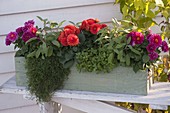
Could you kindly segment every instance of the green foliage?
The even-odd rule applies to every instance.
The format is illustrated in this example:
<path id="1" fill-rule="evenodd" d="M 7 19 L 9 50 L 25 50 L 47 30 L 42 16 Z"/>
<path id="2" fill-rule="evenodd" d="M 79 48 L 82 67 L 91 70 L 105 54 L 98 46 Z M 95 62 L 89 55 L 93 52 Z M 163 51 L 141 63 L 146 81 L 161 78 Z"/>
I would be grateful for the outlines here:
<path id="1" fill-rule="evenodd" d="M 168 0 L 164 0 L 162 1 L 163 3 L 163 7 L 162 5 L 160 6 L 159 7 L 159 12 L 161 12 L 163 20 L 163 21 L 159 23 L 161 24 L 159 24 L 161 29 L 162 33 L 161 33 L 163 38 L 166 38 L 166 36 L 169 40 L 170 43 L 170 14 L 169 16 L 170 12 L 170 1 Z"/>
<path id="2" fill-rule="evenodd" d="M 27 76 L 28 80 L 28 88 L 30 92 L 36 96 L 39 102 L 44 101 L 42 102 L 50 101 L 51 98 L 54 92 L 55 91 L 62 88 L 64 82 L 67 78 L 70 71 L 67 69 L 63 68 L 63 65 L 59 63 L 59 58 L 55 56 L 49 56 L 51 57 L 46 57 L 44 60 L 40 58 L 27 58 L 26 61 Z"/>
<path id="3" fill-rule="evenodd" d="M 29 49 L 27 57 L 33 58 L 34 57 L 38 58 L 41 57 L 43 59 L 45 59 L 45 57 L 51 57 L 49 56 L 53 55 L 53 47 L 54 49 L 56 45 L 56 48 L 59 48 L 60 46 L 59 41 L 58 43 L 57 39 L 60 33 L 60 29 L 59 27 L 66 21 L 63 21 L 60 23 L 59 24 L 53 21 L 49 21 L 46 19 L 42 19 L 41 17 L 37 16 L 43 23 L 44 27 L 42 28 L 38 28 L 38 32 L 37 30 L 36 34 L 39 39 L 35 38 L 32 38 L 27 41 L 26 46 L 29 46 Z"/>
<path id="4" fill-rule="evenodd" d="M 104 48 L 93 49 L 95 48 L 87 49 L 83 50 L 83 51 L 76 54 L 77 66 L 77 67 L 80 71 L 97 72 L 97 73 L 100 72 L 108 72 L 112 70 L 116 65 L 116 63 L 114 59 L 114 54 L 112 50 L 108 50 L 107 48 L 103 47 Z"/>
<path id="5" fill-rule="evenodd" d="M 132 21 L 133 22 L 141 29 L 145 29 L 146 30 L 152 26 L 156 24 L 157 24 L 154 20 L 154 19 L 159 13 L 158 9 L 156 7 L 162 4 L 158 3 L 157 4 L 154 2 L 158 0 L 116 0 L 115 3 L 115 4 L 120 3 L 120 10 L 123 15 L 123 19 Z M 126 23 L 125 23 L 126 25 L 128 24 Z"/>
<path id="6" fill-rule="evenodd" d="M 108 30 L 103 30 L 101 36 L 104 34 L 104 36 L 97 39 L 97 43 L 98 41 L 100 46 L 101 45 L 107 46 L 108 51 L 110 49 L 112 50 L 114 54 L 115 60 L 117 60 L 118 64 L 122 66 L 130 66 L 134 68 L 132 69 L 136 72 L 141 69 L 149 68 L 149 66 L 153 64 L 156 60 L 153 61 L 149 60 L 148 52 L 146 48 L 149 43 L 146 37 L 148 33 L 148 31 L 143 30 L 142 32 L 144 36 L 145 37 L 143 42 L 140 44 L 131 45 L 132 38 L 127 38 L 128 34 L 133 31 L 134 31 L 138 32 L 138 28 L 136 24 L 130 21 L 126 20 L 124 20 L 124 22 L 131 23 L 131 26 L 128 27 L 125 25 L 120 24 L 123 23 L 116 20 L 117 19 L 112 19 L 113 23 L 112 21 L 113 28 L 112 30 L 106 29 Z M 161 51 L 157 50 L 158 53 Z"/>
<path id="7" fill-rule="evenodd" d="M 77 47 L 71 47 L 70 46 L 66 47 L 60 48 L 60 50 L 57 54 L 58 58 L 59 56 L 59 61 L 64 67 L 65 68 L 69 68 L 74 64 L 75 58 L 75 54 L 77 51 Z"/>
<path id="8" fill-rule="evenodd" d="M 132 28 L 132 25 L 135 25 L 139 27 L 138 29 L 141 30 L 146 30 L 150 27 L 154 26 L 155 25 L 159 25 L 161 29 L 162 32 L 161 35 L 164 40 L 166 37 L 169 38 L 170 34 L 170 1 L 168 0 L 116 0 L 115 3 L 115 4 L 120 3 L 120 10 L 123 15 L 123 19 L 126 19 L 126 21 L 122 20 L 122 24 L 128 26 L 126 27 Z M 154 66 L 154 80 L 157 81 L 162 82 L 166 82 L 170 80 L 168 80 L 169 72 L 169 63 L 168 63 L 170 58 L 168 56 L 167 61 L 164 61 L 163 59 L 163 64 L 160 64 L 156 66 Z M 139 112 L 143 112 L 141 111 L 143 110 L 149 113 L 166 113 L 170 112 L 170 107 L 167 108 L 169 109 L 165 111 L 157 110 L 151 110 L 149 107 L 149 105 L 136 104 L 130 103 L 118 103 L 116 104 L 125 107 L 129 109 L 135 110 Z M 146 63 L 149 61 L 149 57 L 147 55 L 143 55 L 142 59 L 140 60 L 144 63 Z M 157 23 L 154 21 L 156 17 L 160 18 L 160 13 L 163 21 L 159 23 Z M 138 70 L 139 67 L 137 66 L 135 67 L 134 65 L 134 69 L 137 70 Z M 168 38 L 169 41 L 170 43 L 170 40 Z"/>

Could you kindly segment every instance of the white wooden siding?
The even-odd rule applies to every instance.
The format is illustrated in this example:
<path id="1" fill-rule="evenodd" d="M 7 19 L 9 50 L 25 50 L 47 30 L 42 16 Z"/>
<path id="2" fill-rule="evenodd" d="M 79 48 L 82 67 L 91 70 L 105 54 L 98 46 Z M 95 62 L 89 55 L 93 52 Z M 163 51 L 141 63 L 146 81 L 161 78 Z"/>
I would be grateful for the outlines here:
<path id="1" fill-rule="evenodd" d="M 38 1 L 31 0 L 27 1 L 17 0 L 12 0 L 9 2 L 5 0 L 1 0 L 0 3 L 0 22 L 1 20 L 0 26 L 4 26 L 0 28 L 0 73 L 12 72 L 15 71 L 14 62 L 13 55 L 14 57 L 14 52 L 13 45 L 11 46 L 6 46 L 5 43 L 5 35 L 11 31 L 14 31 L 17 27 L 22 26 L 23 26 L 24 22 L 30 19 L 34 19 L 36 21 L 36 25 L 42 25 L 40 21 L 36 18 L 36 16 L 40 16 L 44 18 L 48 18 L 49 20 L 53 20 L 59 22 L 63 20 L 71 21 L 75 22 L 79 22 L 85 19 L 90 18 L 97 18 L 103 22 L 109 23 L 110 22 L 112 17 L 115 17 L 119 19 L 121 18 L 121 15 L 119 11 L 119 5 L 113 5 L 114 0 L 81 0 L 83 1 L 77 0 L 72 0 L 71 2 L 67 0 L 60 1 L 58 0 L 46 0 L 36 0 Z M 3 65 L 5 64 L 5 61 L 7 65 Z"/>
<path id="2" fill-rule="evenodd" d="M 18 27 L 23 26 L 24 22 L 30 19 L 34 19 L 36 23 L 36 25 L 42 25 L 38 19 L 37 20 L 36 16 L 40 16 L 44 18 L 48 18 L 49 20 L 53 20 L 59 22 L 63 20 L 71 21 L 75 22 L 79 22 L 85 19 L 90 18 L 97 18 L 103 22 L 107 22 L 107 23 L 111 22 L 111 17 L 115 17 L 119 19 L 121 18 L 121 15 L 119 11 L 119 5 L 117 5 L 113 6 L 113 2 L 116 0 L 60 0 L 9 0 L 11 1 L 4 0 L 0 0 L 0 55 L 0 84 L 4 83 L 10 76 L 14 75 L 15 68 L 14 63 L 14 56 L 15 52 L 13 48 L 14 47 L 13 45 L 9 46 L 5 46 L 5 37 L 8 32 L 13 31 Z M 18 100 L 20 98 L 21 101 L 21 97 L 18 97 L 10 95 L 0 94 L 0 113 L 22 113 L 25 111 L 30 110 L 27 112 L 33 112 L 31 113 L 37 112 L 36 106 L 32 106 L 24 107 L 22 106 L 30 105 L 30 103 L 25 100 L 25 102 L 22 102 Z M 82 113 L 82 112 L 72 109 L 67 107 L 67 108 L 64 107 L 63 113 Z M 13 102 L 12 98 L 15 98 Z M 15 103 L 15 101 L 18 101 L 18 103 Z M 12 104 L 9 104 L 9 100 L 10 102 Z M 11 98 L 10 100 L 8 99 Z"/>
<path id="3" fill-rule="evenodd" d="M 37 25 L 41 26 L 42 25 L 38 19 L 37 20 L 36 16 L 40 16 L 44 18 L 48 18 L 49 20 L 53 20 L 59 22 L 63 20 L 71 21 L 75 22 L 79 22 L 85 19 L 90 18 L 98 18 L 102 22 L 106 23 L 110 23 L 111 22 L 111 18 L 114 17 L 118 19 L 121 19 L 121 14 L 119 10 L 119 5 L 113 5 L 114 0 L 8 0 L 0 0 L 0 55 L 0 85 L 6 81 L 10 76 L 14 75 L 15 68 L 14 61 L 14 56 L 15 52 L 14 47 L 13 45 L 9 46 L 5 46 L 5 37 L 8 32 L 13 31 L 18 27 L 23 26 L 24 22 L 30 19 L 34 19 Z M 25 100 L 25 101 L 21 99 L 23 97 L 18 97 L 10 95 L 0 94 L 0 113 L 23 113 L 25 110 L 26 112 L 29 108 L 29 111 L 27 111 L 32 113 L 37 112 L 37 108 L 35 111 L 36 106 L 30 106 L 28 109 L 22 106 L 30 105 L 34 105 L 35 103 L 31 104 Z M 83 113 L 69 108 L 65 109 L 64 107 L 63 113 Z M 159 32 L 157 27 L 153 27 L 154 32 Z M 13 101 L 12 98 L 16 98 Z M 19 101 L 16 104 L 15 101 Z M 31 112 L 31 109 L 35 109 L 33 110 Z M 11 104 L 9 104 L 9 101 L 10 101 Z"/>
<path id="4" fill-rule="evenodd" d="M 12 0 L 9 2 L 8 2 L 5 0 L 1 0 L 1 4 L 0 11 L 1 9 L 0 15 L 13 14 L 17 13 L 37 11 L 56 9 L 64 9 L 70 7 L 80 7 L 89 5 L 93 5 L 109 3 L 114 4 L 112 3 L 116 0 L 70 0 L 72 1 L 68 0 L 35 0 L 37 1 L 33 0 L 25 1 L 23 3 L 23 0 Z"/>
<path id="5" fill-rule="evenodd" d="M 65 20 L 76 22 L 79 22 L 83 20 L 91 17 L 92 18 L 97 18 L 103 22 L 109 22 L 113 16 L 120 19 L 120 15 L 118 5 L 114 5 L 116 6 L 114 8 L 112 3 L 107 3 L 105 4 L 100 4 L 88 6 L 78 7 L 73 7 L 65 9 L 56 9 L 40 11 L 32 12 L 27 12 L 15 14 L 5 15 L 0 16 L 0 22 L 1 20 L 0 26 L 4 26 L 3 29 L 0 30 L 0 34 L 2 35 L 6 35 L 9 31 L 14 30 L 19 26 L 22 26 L 24 22 L 28 20 L 29 19 L 34 19 L 36 20 L 36 24 L 41 25 L 42 25 L 39 20 L 38 22 L 36 16 L 40 16 L 44 18 L 48 18 L 50 20 L 54 20 L 58 22 L 62 22 L 60 21 Z"/>
<path id="6" fill-rule="evenodd" d="M 14 60 L 14 58 L 15 52 L 10 52 L 8 53 L 0 54 L 0 74 L 4 73 L 13 72 L 15 71 Z"/>

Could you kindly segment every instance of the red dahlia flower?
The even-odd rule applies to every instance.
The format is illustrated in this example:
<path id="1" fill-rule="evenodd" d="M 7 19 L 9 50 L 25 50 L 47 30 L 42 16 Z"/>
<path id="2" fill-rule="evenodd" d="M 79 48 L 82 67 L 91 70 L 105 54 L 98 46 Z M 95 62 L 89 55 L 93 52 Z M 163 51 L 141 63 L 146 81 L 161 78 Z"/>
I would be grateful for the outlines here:
<path id="1" fill-rule="evenodd" d="M 60 39 L 60 43 L 64 46 L 68 46 L 67 39 L 67 37 L 64 37 Z"/>
<path id="2" fill-rule="evenodd" d="M 66 37 L 67 36 L 70 34 L 74 34 L 75 32 L 73 30 L 69 29 L 64 29 L 64 33 Z"/>
<path id="3" fill-rule="evenodd" d="M 32 27 L 29 29 L 31 33 L 32 32 L 34 34 L 36 34 L 37 30 L 37 28 L 33 27 Z"/>
<path id="4" fill-rule="evenodd" d="M 88 20 L 84 20 L 81 25 L 80 28 L 82 30 L 89 30 L 89 25 L 87 21 Z"/>
<path id="5" fill-rule="evenodd" d="M 87 19 L 87 21 L 88 25 L 92 25 L 92 24 L 96 23 L 96 20 L 89 18 L 91 19 Z"/>
<path id="6" fill-rule="evenodd" d="M 108 26 L 105 24 L 101 24 L 101 29 L 105 28 L 106 27 Z"/>
<path id="7" fill-rule="evenodd" d="M 62 32 L 60 32 L 60 34 L 58 38 L 58 41 L 64 46 L 68 46 L 67 40 L 67 36 L 66 38 L 65 35 L 64 31 Z"/>
<path id="8" fill-rule="evenodd" d="M 96 23 L 90 26 L 90 32 L 93 34 L 97 34 L 100 29 L 101 29 L 101 25 Z"/>
<path id="9" fill-rule="evenodd" d="M 76 26 L 72 25 L 68 25 L 64 27 L 64 32 L 66 37 L 67 36 L 70 34 L 79 34 L 79 31 L 77 30 L 79 30 Z"/>
<path id="10" fill-rule="evenodd" d="M 73 46 L 75 46 L 79 44 L 79 40 L 78 36 L 74 34 L 70 34 L 69 36 L 68 34 L 67 41 L 68 45 Z"/>

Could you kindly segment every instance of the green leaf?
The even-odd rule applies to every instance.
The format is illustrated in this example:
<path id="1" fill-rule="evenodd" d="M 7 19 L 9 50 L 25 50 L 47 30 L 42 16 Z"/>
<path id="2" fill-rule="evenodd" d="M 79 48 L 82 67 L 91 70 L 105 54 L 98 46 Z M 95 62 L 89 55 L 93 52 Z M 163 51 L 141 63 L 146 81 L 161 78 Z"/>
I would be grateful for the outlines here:
<path id="1" fill-rule="evenodd" d="M 132 52 L 137 53 L 135 54 L 141 55 L 139 51 L 135 49 L 130 45 L 128 45 L 128 46 Z"/>
<path id="2" fill-rule="evenodd" d="M 30 53 L 27 55 L 27 57 L 31 57 L 35 56 L 36 52 L 37 51 L 34 51 Z"/>
<path id="3" fill-rule="evenodd" d="M 86 39 L 84 35 L 85 34 L 80 33 L 79 35 L 78 33 L 79 40 L 80 38 L 80 43 L 83 43 Z"/>
<path id="4" fill-rule="evenodd" d="M 127 41 L 127 44 L 130 44 L 131 40 L 131 37 L 129 37 Z"/>
<path id="5" fill-rule="evenodd" d="M 52 42 L 55 46 L 60 47 L 60 44 L 57 40 L 53 40 Z"/>
<path id="6" fill-rule="evenodd" d="M 160 77 L 159 82 L 167 82 L 168 78 L 167 74 L 163 72 L 163 73 L 160 74 Z"/>
<path id="7" fill-rule="evenodd" d="M 59 24 L 57 22 L 51 21 L 50 22 L 50 28 L 54 28 Z"/>
<path id="8" fill-rule="evenodd" d="M 129 8 L 125 5 L 124 6 L 122 9 L 123 16 L 124 14 L 125 16 L 128 15 Z"/>
<path id="9" fill-rule="evenodd" d="M 62 26 L 62 24 L 67 20 L 64 20 L 58 24 L 58 28 Z"/>
<path id="10" fill-rule="evenodd" d="M 78 50 L 78 49 L 75 45 L 73 48 L 74 53 L 75 52 L 79 51 Z"/>
<path id="11" fill-rule="evenodd" d="M 123 47 L 127 44 L 121 44 L 123 43 L 119 44 L 115 47 L 118 49 Z"/>
<path id="12" fill-rule="evenodd" d="M 169 14 L 167 10 L 164 10 L 162 13 L 162 15 L 166 18 L 168 18 Z"/>
<path id="13" fill-rule="evenodd" d="M 113 53 L 111 53 L 108 58 L 108 63 L 112 64 L 113 60 Z"/>
<path id="14" fill-rule="evenodd" d="M 126 65 L 129 66 L 130 64 L 130 57 L 127 53 L 125 57 L 126 63 Z"/>
<path id="15" fill-rule="evenodd" d="M 49 27 L 44 27 L 43 29 L 47 31 L 52 29 Z"/>
<path id="16" fill-rule="evenodd" d="M 64 55 L 66 60 L 68 60 L 73 59 L 74 55 L 74 53 L 68 52 L 69 53 L 65 53 L 65 55 Z"/>
<path id="17" fill-rule="evenodd" d="M 76 24 L 74 22 L 70 21 L 69 22 L 75 26 Z"/>
<path id="18" fill-rule="evenodd" d="M 143 62 L 146 63 L 149 61 L 149 56 L 148 55 L 144 55 L 142 58 Z"/>
<path id="19" fill-rule="evenodd" d="M 118 54 L 119 54 L 119 51 L 116 49 L 114 49 L 114 52 Z"/>
<path id="20" fill-rule="evenodd" d="M 37 16 L 38 19 L 42 21 L 44 20 L 39 16 Z"/>
<path id="21" fill-rule="evenodd" d="M 139 66 L 137 65 L 133 65 L 133 70 L 136 74 L 137 72 L 138 70 L 139 72 Z"/>
<path id="22" fill-rule="evenodd" d="M 42 49 L 42 53 L 45 54 L 46 58 L 48 55 L 48 48 L 45 42 L 44 41 L 41 47 Z"/>
<path id="23" fill-rule="evenodd" d="M 35 56 L 37 57 L 35 58 L 38 58 L 41 52 L 41 48 L 39 48 L 36 52 Z"/>
<path id="24" fill-rule="evenodd" d="M 53 53 L 53 47 L 50 46 L 48 50 L 48 56 L 50 57 Z"/>
<path id="25" fill-rule="evenodd" d="M 156 15 L 150 10 L 149 9 L 146 15 L 151 18 L 155 18 Z"/>
<path id="26" fill-rule="evenodd" d="M 65 68 L 69 68 L 74 64 L 74 60 L 72 60 L 74 59 L 70 60 L 66 62 L 65 63 L 63 66 Z"/>
<path id="27" fill-rule="evenodd" d="M 117 58 L 120 60 L 121 60 L 123 53 L 122 49 L 121 51 L 118 52 L 118 54 Z"/>
<path id="28" fill-rule="evenodd" d="M 37 37 L 32 37 L 34 38 L 30 38 L 26 43 L 27 45 L 30 41 L 31 42 L 35 40 L 37 40 Z"/>

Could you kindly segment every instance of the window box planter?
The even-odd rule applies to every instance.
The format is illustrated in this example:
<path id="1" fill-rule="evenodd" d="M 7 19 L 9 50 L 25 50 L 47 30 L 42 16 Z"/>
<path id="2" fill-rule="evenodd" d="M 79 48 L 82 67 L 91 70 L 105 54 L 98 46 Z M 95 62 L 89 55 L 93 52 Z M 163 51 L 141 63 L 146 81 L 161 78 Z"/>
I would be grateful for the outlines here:
<path id="1" fill-rule="evenodd" d="M 116 68 L 114 68 L 112 72 L 108 73 L 101 73 L 97 74 L 93 72 L 81 72 L 77 71 L 76 67 L 74 65 L 71 69 L 71 72 L 68 78 L 64 83 L 64 85 L 63 89 L 66 90 L 88 91 L 97 92 L 115 93 L 126 94 L 145 95 L 147 95 L 149 89 L 149 85 L 148 74 L 146 71 L 139 71 L 136 73 L 133 71 L 131 67 L 122 67 L 120 66 Z M 27 83 L 25 65 L 25 59 L 22 57 L 15 57 L 16 69 L 16 81 L 18 86 L 26 86 Z"/>

